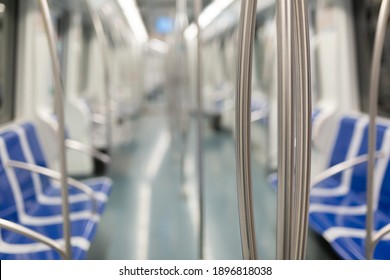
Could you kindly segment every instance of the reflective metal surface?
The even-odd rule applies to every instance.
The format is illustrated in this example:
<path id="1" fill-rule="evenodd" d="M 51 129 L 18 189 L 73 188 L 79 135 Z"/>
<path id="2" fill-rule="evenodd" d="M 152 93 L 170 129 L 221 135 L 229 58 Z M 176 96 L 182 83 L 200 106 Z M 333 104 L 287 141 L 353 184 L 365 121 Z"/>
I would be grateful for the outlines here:
<path id="1" fill-rule="evenodd" d="M 295 162 L 294 151 L 294 132 L 295 130 L 293 100 L 293 67 L 292 63 L 293 57 L 293 39 L 292 35 L 293 21 L 293 1 L 287 0 L 278 0 L 276 12 L 277 22 L 278 79 L 278 181 L 278 204 L 277 213 L 278 217 L 277 226 L 277 259 L 290 259 L 291 237 L 292 200 L 293 186 L 293 163 Z"/>
<path id="2" fill-rule="evenodd" d="M 294 2 L 297 41 L 297 53 L 299 74 L 298 81 L 298 90 L 295 98 L 297 99 L 296 136 L 296 163 L 295 172 L 296 172 L 294 208 L 296 212 L 293 220 L 293 224 L 296 228 L 293 234 L 294 239 L 292 243 L 294 252 L 291 259 L 305 259 L 308 225 L 311 167 L 311 129 L 312 113 L 311 82 L 311 71 L 309 33 L 308 12 L 306 0 Z"/>
<path id="3" fill-rule="evenodd" d="M 308 13 L 306 1 L 293 1 L 279 0 L 277 4 L 277 38 L 278 60 L 278 163 L 278 216 L 277 239 L 277 259 L 304 259 L 306 250 L 310 188 L 311 146 L 311 117 L 312 113 L 310 48 L 309 35 Z"/>
<path id="4" fill-rule="evenodd" d="M 59 62 L 56 49 L 56 37 L 51 20 L 51 17 L 47 0 L 39 0 L 39 5 L 44 24 L 49 46 L 51 59 L 53 76 L 55 81 L 55 100 L 56 112 L 58 120 L 58 127 L 57 136 L 60 165 L 60 170 L 61 176 L 60 180 L 61 188 L 62 205 L 63 227 L 63 234 L 65 242 L 65 246 L 66 258 L 70 259 L 72 255 L 71 238 L 71 228 L 69 214 L 69 204 L 67 178 L 67 165 L 65 143 L 65 125 L 63 101 L 64 95 L 64 89 Z"/>
<path id="5" fill-rule="evenodd" d="M 314 186 L 320 183 L 324 180 L 330 177 L 346 170 L 355 166 L 363 163 L 368 161 L 368 154 L 364 155 L 362 155 L 345 161 L 333 166 L 321 173 L 311 180 L 311 186 Z M 386 155 L 382 152 L 376 152 L 375 157 L 375 159 L 379 159 L 384 157 Z M 320 193 L 316 193 L 317 196 Z"/>
<path id="6" fill-rule="evenodd" d="M 49 238 L 30 229 L 15 223 L 2 219 L 0 219 L 0 228 L 1 228 L 14 232 L 32 239 L 38 242 L 40 242 L 48 246 L 56 251 L 65 259 L 69 257 L 67 253 L 63 249 L 57 242 Z"/>
<path id="7" fill-rule="evenodd" d="M 380 76 L 382 55 L 383 51 L 387 24 L 390 11 L 390 0 L 383 0 L 381 5 L 375 37 L 372 62 L 370 79 L 369 110 L 369 146 L 368 153 L 369 151 L 367 178 L 367 204 L 366 233 L 366 258 L 370 260 L 373 256 L 375 245 L 378 241 L 373 237 L 374 231 L 374 173 L 375 163 L 376 141 L 376 120 L 378 108 L 378 95 Z"/>
<path id="8" fill-rule="evenodd" d="M 247 260 L 253 260 L 257 258 L 253 211 L 252 185 L 251 178 L 251 104 L 252 76 L 252 65 L 253 49 L 255 30 L 257 1 L 241 1 L 241 14 L 239 27 L 238 68 L 237 85 L 236 108 L 236 160 L 238 201 L 240 226 L 243 259 Z"/>

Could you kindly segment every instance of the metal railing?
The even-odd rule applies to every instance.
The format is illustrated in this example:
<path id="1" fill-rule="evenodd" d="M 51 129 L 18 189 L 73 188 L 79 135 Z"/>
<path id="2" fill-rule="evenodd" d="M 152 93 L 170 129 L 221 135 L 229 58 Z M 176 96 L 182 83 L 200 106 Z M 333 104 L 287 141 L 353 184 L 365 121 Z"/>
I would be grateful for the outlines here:
<path id="1" fill-rule="evenodd" d="M 237 187 L 241 237 L 243 258 L 249 260 L 253 260 L 257 258 L 256 249 L 256 240 L 253 215 L 253 204 L 251 174 L 251 126 L 251 101 L 253 49 L 256 20 L 256 14 L 257 0 L 252 1 L 241 1 L 241 13 L 239 29 L 238 64 L 237 90 L 236 103 L 236 147 L 237 181 Z"/>
<path id="2" fill-rule="evenodd" d="M 197 120 L 197 162 L 199 206 L 199 258 L 204 260 L 204 203 L 203 199 L 204 191 L 204 186 L 203 182 L 204 178 L 203 173 L 203 128 L 202 124 L 203 116 L 202 76 L 202 53 L 201 30 L 199 22 L 199 18 L 202 8 L 202 0 L 195 0 L 194 2 L 195 20 L 198 32 L 197 35 L 196 72 L 196 81 L 195 85 L 196 89 Z"/>
<path id="3" fill-rule="evenodd" d="M 50 51 L 52 69 L 55 85 L 55 100 L 56 112 L 58 120 L 58 127 L 57 136 L 60 165 L 60 172 L 61 176 L 60 180 L 62 204 L 63 228 L 63 235 L 65 243 L 65 255 L 67 259 L 70 259 L 72 255 L 71 238 L 71 226 L 69 214 L 69 199 L 68 195 L 67 172 L 66 146 L 65 143 L 65 130 L 64 107 L 63 103 L 64 93 L 64 87 L 61 74 L 60 66 L 56 50 L 56 37 L 51 20 L 51 17 L 47 0 L 38 0 L 47 38 Z"/>
<path id="4" fill-rule="evenodd" d="M 311 90 L 309 33 L 307 3 L 303 1 L 277 0 L 277 7 L 278 77 L 278 175 L 279 181 L 278 194 L 277 259 L 305 259 L 308 222 L 308 217 L 310 186 L 311 146 Z M 239 31 L 237 93 L 236 102 L 236 142 L 237 186 L 242 250 L 244 259 L 256 259 L 256 245 L 253 215 L 253 205 L 251 177 L 251 88 L 253 45 L 255 26 L 257 1 L 241 1 L 241 15 Z"/>
<path id="5" fill-rule="evenodd" d="M 366 258 L 369 259 L 373 258 L 374 251 L 377 244 L 387 233 L 390 233 L 390 225 L 386 226 L 375 234 L 374 233 L 374 180 L 375 182 L 374 173 L 375 164 L 376 142 L 376 135 L 377 131 L 376 126 L 376 120 L 378 108 L 378 96 L 380 77 L 382 55 L 385 41 L 386 29 L 390 12 L 390 0 L 383 0 L 381 6 L 376 30 L 373 53 L 370 80 L 369 103 L 369 130 L 368 159 L 367 182 L 367 206 L 366 229 Z"/>

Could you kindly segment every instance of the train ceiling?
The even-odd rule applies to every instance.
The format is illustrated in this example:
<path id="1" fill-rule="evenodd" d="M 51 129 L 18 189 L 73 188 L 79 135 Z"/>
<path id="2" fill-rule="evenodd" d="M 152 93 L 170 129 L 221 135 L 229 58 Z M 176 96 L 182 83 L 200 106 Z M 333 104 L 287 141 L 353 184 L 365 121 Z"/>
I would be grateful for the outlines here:
<path id="1" fill-rule="evenodd" d="M 175 17 L 176 5 L 176 0 L 136 0 L 139 7 L 148 32 L 152 35 L 161 33 L 161 30 L 157 30 L 165 23 L 163 22 L 169 21 L 173 22 Z M 194 16 L 193 5 L 194 5 L 193 0 L 188 0 L 187 2 L 189 19 L 190 23 L 192 21 Z M 203 0 L 203 6 L 206 6 L 213 1 L 211 0 Z"/>

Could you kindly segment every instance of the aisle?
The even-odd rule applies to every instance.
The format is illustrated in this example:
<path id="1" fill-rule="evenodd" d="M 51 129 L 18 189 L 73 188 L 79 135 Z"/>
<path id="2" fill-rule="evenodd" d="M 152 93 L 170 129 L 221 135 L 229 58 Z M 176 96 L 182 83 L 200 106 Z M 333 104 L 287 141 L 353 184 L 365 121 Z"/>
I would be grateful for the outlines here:
<path id="1" fill-rule="evenodd" d="M 128 147 L 123 147 L 115 151 L 112 173 L 115 184 L 104 216 L 99 226 L 97 237 L 88 256 L 92 259 L 196 259 L 198 255 L 198 205 L 195 156 L 195 124 L 192 125 L 188 137 L 187 152 L 185 158 L 184 181 L 181 185 L 179 142 L 171 137 L 167 120 L 163 114 L 160 113 L 141 117 L 137 124 L 134 142 Z M 236 191 L 235 160 L 235 148 L 231 133 L 226 131 L 213 132 L 205 122 L 204 146 L 205 150 L 205 244 L 205 258 L 210 259 L 241 259 L 241 253 Z M 261 259 L 275 259 L 276 205 L 276 194 L 268 185 L 264 168 L 254 156 L 253 161 L 253 180 L 257 243 Z M 321 239 L 311 233 L 309 237 L 309 258 L 314 259 L 335 258 Z"/>

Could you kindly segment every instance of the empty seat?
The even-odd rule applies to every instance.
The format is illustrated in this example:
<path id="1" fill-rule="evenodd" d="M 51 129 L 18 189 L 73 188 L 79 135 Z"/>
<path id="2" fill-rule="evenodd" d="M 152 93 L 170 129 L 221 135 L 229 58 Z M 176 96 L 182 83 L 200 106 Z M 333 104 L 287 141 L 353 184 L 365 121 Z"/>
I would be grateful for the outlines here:
<path id="1" fill-rule="evenodd" d="M 361 133 L 363 128 L 367 122 L 366 120 L 362 119 L 358 116 L 344 116 L 340 119 L 337 132 L 329 159 L 328 167 L 331 167 L 342 162 L 346 160 L 348 156 L 348 152 L 351 145 L 351 142 L 355 135 Z M 319 193 L 323 192 L 331 194 L 331 188 L 339 187 L 340 183 L 341 175 L 337 174 L 320 183 L 322 184 L 313 189 L 311 194 Z M 271 186 L 276 191 L 278 182 L 277 177 L 277 173 L 273 173 L 269 175 L 268 180 Z M 313 120 L 316 119 L 313 112 Z M 320 189 L 322 188 L 326 189 L 323 191 Z"/>
<path id="2" fill-rule="evenodd" d="M 22 129 L 16 129 L 21 141 L 27 143 L 23 147 L 23 151 L 29 162 L 43 167 L 48 167 L 48 162 L 45 155 L 35 124 L 31 122 L 20 123 L 19 127 Z M 106 177 L 101 177 L 97 178 L 94 178 L 91 180 L 82 181 L 91 187 L 100 198 L 106 199 L 111 189 L 112 183 L 110 179 Z M 59 195 L 59 190 L 58 187 L 56 192 L 55 189 L 48 192 L 48 195 Z M 40 176 L 41 180 L 43 184 L 47 184 L 48 177 Z M 70 194 L 72 195 L 80 191 L 76 189 L 71 189 Z"/>
<path id="3" fill-rule="evenodd" d="M 346 259 L 365 259 L 365 228 L 367 207 L 366 203 L 367 163 L 364 162 L 327 179 L 312 188 L 309 220 L 311 227 L 326 239 L 340 256 Z M 390 223 L 390 168 L 389 164 L 390 144 L 390 123 L 384 122 L 377 122 L 377 140 L 376 144 L 377 150 L 384 152 L 385 157 L 377 160 L 375 167 L 375 218 L 375 230 L 379 230 L 384 226 Z M 368 131 L 367 118 L 363 118 L 351 141 L 345 140 L 349 145 L 344 144 L 341 136 L 344 131 L 340 129 L 337 138 L 341 141 L 336 141 L 332 154 L 336 155 L 348 152 L 347 159 L 367 154 L 368 142 Z M 375 259 L 390 259 L 390 245 L 389 238 L 385 238 L 379 242 L 374 255 Z M 334 164 L 341 163 L 338 159 Z"/>
<path id="4" fill-rule="evenodd" d="M 32 164 L 32 155 L 26 156 L 30 151 L 42 166 L 46 166 L 40 145 L 34 129 L 26 129 L 24 137 L 20 127 L 14 126 L 4 129 L 0 134 L 0 218 L 19 224 L 59 242 L 63 244 L 63 225 L 60 189 L 54 181 L 36 173 L 19 168 L 11 168 L 6 165 L 11 161 Z M 94 190 L 96 200 L 92 200 L 89 196 L 69 185 L 70 197 L 69 195 L 72 244 L 72 259 L 83 259 L 96 232 L 97 224 L 104 209 L 111 186 L 111 181 L 105 178 L 87 180 L 83 182 Z M 0 259 L 58 259 L 62 257 L 53 249 L 16 233 L 0 229 Z M 21 127 L 32 128 L 34 127 L 26 123 Z M 36 157 L 40 153 L 42 157 Z"/>

